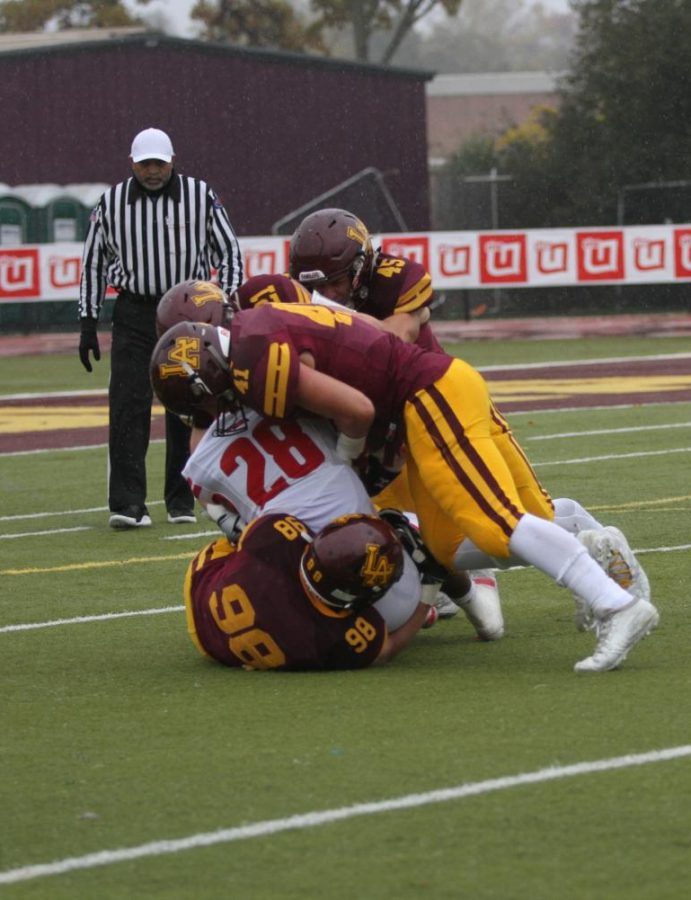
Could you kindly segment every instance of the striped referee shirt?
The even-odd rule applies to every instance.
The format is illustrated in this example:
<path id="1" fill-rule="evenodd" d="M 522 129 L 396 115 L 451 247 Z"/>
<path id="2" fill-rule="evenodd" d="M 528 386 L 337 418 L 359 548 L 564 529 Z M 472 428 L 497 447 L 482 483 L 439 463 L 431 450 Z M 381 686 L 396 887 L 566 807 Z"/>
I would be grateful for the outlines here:
<path id="1" fill-rule="evenodd" d="M 205 181 L 174 173 L 166 187 L 158 193 L 147 193 L 133 176 L 112 187 L 102 195 L 92 214 L 83 253 L 79 306 L 79 316 L 97 318 L 108 285 L 137 295 L 158 298 L 175 284 L 188 279 L 209 280 L 212 265 L 217 268 L 220 287 L 226 291 L 234 291 L 242 281 L 242 260 L 239 244 L 222 203 Z"/>

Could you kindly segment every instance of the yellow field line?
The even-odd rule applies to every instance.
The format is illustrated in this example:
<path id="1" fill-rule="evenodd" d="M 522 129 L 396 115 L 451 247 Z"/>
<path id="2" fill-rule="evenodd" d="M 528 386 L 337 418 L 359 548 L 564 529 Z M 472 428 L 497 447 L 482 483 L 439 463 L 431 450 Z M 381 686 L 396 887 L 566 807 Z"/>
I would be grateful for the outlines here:
<path id="1" fill-rule="evenodd" d="M 164 561 L 191 559 L 194 555 L 193 550 L 173 555 L 132 558 L 122 560 L 112 560 L 96 562 L 77 563 L 73 564 L 40 568 L 10 569 L 0 570 L 0 575 L 19 575 L 60 572 L 125 566 L 125 565 Z"/>
<path id="2" fill-rule="evenodd" d="M 162 556 L 139 557 L 122 560 L 112 560 L 95 562 L 79 563 L 41 568 L 37 567 L 21 569 L 10 569 L 0 570 L 0 575 L 18 575 L 52 573 L 104 568 L 110 568 L 133 564 L 191 559 L 194 553 L 189 552 Z M 633 509 L 657 506 L 666 503 L 691 500 L 691 495 L 682 495 L 678 496 L 646 501 L 638 501 L 615 505 L 601 505 L 588 507 L 591 511 Z"/>
<path id="3" fill-rule="evenodd" d="M 688 500 L 691 500 L 691 495 L 682 495 L 678 496 L 646 501 L 634 501 L 627 503 L 614 505 L 610 505 L 588 506 L 588 509 L 593 511 L 602 510 L 635 509 L 645 507 L 649 507 L 658 506 L 665 503 L 671 503 Z"/>

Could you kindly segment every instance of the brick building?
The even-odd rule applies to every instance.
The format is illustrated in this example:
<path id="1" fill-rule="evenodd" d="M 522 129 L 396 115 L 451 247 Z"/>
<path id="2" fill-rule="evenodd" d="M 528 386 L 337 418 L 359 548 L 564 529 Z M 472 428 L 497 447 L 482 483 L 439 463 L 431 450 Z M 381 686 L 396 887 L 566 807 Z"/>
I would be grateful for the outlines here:
<path id="1" fill-rule="evenodd" d="M 3 152 L 0 161 L 0 184 L 19 185 L 117 182 L 129 174 L 127 157 L 132 136 L 144 127 L 157 126 L 171 133 L 180 171 L 203 177 L 220 193 L 239 235 L 269 234 L 277 221 L 365 170 L 380 178 L 348 193 L 348 203 L 375 231 L 403 227 L 418 229 L 429 227 L 425 91 L 431 73 L 179 39 L 141 31 L 104 30 L 31 35 L 5 35 L 0 38 L 0 77 L 3 123 Z M 393 217 L 376 190 L 383 182 L 398 215 Z"/>
<path id="2" fill-rule="evenodd" d="M 557 87 L 558 75 L 541 72 L 509 72 L 504 73 L 452 74 L 438 75 L 427 84 L 428 154 L 431 167 L 441 164 L 454 154 L 470 136 L 496 136 L 508 127 L 523 122 L 536 106 L 556 106 L 558 102 Z"/>

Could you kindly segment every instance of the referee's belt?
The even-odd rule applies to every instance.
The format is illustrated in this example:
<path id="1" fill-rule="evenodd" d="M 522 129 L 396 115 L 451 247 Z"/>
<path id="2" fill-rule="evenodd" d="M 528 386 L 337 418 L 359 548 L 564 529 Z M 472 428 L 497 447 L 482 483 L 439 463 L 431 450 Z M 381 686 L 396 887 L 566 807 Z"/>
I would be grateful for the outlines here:
<path id="1" fill-rule="evenodd" d="M 123 290 L 118 293 L 118 298 L 121 297 L 135 303 L 145 305 L 157 305 L 162 295 L 146 295 L 136 294 L 126 290 Z"/>

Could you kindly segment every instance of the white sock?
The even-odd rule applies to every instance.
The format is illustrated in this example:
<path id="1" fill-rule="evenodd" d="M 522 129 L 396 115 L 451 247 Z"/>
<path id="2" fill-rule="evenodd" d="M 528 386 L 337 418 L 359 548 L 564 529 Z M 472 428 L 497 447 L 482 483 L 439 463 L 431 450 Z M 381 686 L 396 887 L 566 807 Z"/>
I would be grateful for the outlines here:
<path id="1" fill-rule="evenodd" d="M 509 542 L 509 548 L 513 554 L 549 575 L 556 583 L 569 589 L 584 599 L 596 615 L 604 615 L 633 603 L 635 598 L 606 574 L 573 535 L 551 522 L 526 513 L 519 522 Z"/>
<path id="2" fill-rule="evenodd" d="M 590 513 L 575 500 L 568 498 L 558 498 L 553 501 L 555 512 L 554 522 L 562 528 L 573 534 L 577 534 L 581 531 L 594 529 L 599 530 L 603 528 L 602 524 L 595 519 Z"/>
<path id="3" fill-rule="evenodd" d="M 597 520 L 578 502 L 569 498 L 559 498 L 554 500 L 555 514 L 554 523 L 569 533 L 576 535 L 581 531 L 593 529 L 599 530 L 605 527 Z M 504 569 L 523 564 L 523 560 L 514 557 L 504 558 L 493 558 L 477 547 L 470 539 L 466 538 L 459 546 L 454 559 L 454 564 L 457 569 L 467 571 L 480 568 L 500 568 Z"/>

